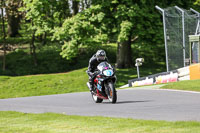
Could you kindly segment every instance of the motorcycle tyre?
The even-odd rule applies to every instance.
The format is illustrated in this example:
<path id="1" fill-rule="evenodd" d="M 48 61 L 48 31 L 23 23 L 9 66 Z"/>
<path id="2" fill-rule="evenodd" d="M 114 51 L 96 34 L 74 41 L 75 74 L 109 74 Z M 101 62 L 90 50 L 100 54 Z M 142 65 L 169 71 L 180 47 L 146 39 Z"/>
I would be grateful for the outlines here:
<path id="1" fill-rule="evenodd" d="M 102 103 L 103 99 L 98 98 L 94 93 L 91 93 L 93 99 L 95 103 Z"/>
<path id="2" fill-rule="evenodd" d="M 115 88 L 113 82 L 108 82 L 108 85 L 106 86 L 110 87 L 106 89 L 108 89 L 110 93 L 108 95 L 108 97 L 109 101 L 113 103 L 113 104 L 116 103 L 117 99 L 117 93 Z M 111 92 L 112 93 L 112 97 L 111 98 L 110 94 Z"/>

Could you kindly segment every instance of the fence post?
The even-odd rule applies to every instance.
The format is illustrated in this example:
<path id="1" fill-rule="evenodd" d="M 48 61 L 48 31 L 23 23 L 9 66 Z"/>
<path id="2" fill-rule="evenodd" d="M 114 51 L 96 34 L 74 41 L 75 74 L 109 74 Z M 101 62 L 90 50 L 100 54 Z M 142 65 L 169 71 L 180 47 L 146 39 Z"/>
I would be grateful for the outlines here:
<path id="1" fill-rule="evenodd" d="M 197 14 L 198 17 L 198 23 L 196 29 L 195 35 L 200 34 L 200 13 L 198 11 L 194 10 L 194 9 L 190 8 L 191 11 L 194 12 L 195 14 Z M 199 30 L 199 31 L 198 31 Z M 198 33 L 199 32 L 199 33 Z"/>
<path id="2" fill-rule="evenodd" d="M 166 60 L 166 64 L 167 72 L 169 71 L 168 56 L 168 51 L 167 46 L 167 42 L 166 29 L 165 16 L 165 11 L 163 9 L 156 5 L 155 8 L 162 12 L 163 17 L 163 21 L 164 33 L 165 47 Z"/>
<path id="3" fill-rule="evenodd" d="M 182 21 L 183 35 L 183 62 L 184 68 L 186 66 L 185 61 L 185 28 L 184 15 L 184 10 L 183 10 L 177 6 L 174 7 L 182 13 Z"/>

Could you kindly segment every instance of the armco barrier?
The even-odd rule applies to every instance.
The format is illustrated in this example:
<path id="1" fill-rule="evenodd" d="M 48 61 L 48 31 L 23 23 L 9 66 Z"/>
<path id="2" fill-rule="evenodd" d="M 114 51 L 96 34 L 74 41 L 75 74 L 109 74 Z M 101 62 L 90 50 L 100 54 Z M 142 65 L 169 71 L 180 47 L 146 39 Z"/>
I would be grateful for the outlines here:
<path id="1" fill-rule="evenodd" d="M 184 68 L 177 69 L 178 73 L 178 81 L 186 80 L 190 80 L 190 76 L 189 65 L 188 67 L 184 67 Z"/>
<path id="2" fill-rule="evenodd" d="M 174 82 L 178 81 L 187 80 L 200 79 L 200 63 L 198 64 L 196 64 L 182 68 L 168 72 L 165 72 L 152 75 L 145 77 L 134 79 L 128 81 L 129 87 L 132 87 L 146 85 L 159 84 L 163 83 Z"/>

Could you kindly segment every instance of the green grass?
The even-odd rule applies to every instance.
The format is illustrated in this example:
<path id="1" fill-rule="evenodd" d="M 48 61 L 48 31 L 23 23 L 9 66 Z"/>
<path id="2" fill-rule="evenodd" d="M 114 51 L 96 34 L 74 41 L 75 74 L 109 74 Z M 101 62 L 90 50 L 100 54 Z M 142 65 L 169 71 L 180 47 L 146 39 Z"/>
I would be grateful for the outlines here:
<path id="1" fill-rule="evenodd" d="M 88 76 L 85 71 L 87 70 L 87 66 L 86 68 L 84 68 L 65 73 L 49 74 L 34 75 L 24 76 L 19 76 L 15 77 L 11 76 L 0 76 L 0 98 L 13 98 L 18 97 L 35 96 L 46 95 L 55 94 L 59 94 L 75 92 L 79 92 L 88 91 L 86 84 L 88 80 Z M 137 77 L 137 73 L 135 68 L 131 68 L 133 69 L 117 69 L 117 80 L 116 87 L 119 87 L 123 85 L 127 84 L 129 79 L 132 79 Z M 156 70 L 152 72 L 151 69 L 143 68 L 143 70 L 141 73 L 143 76 L 158 72 L 161 70 Z"/>
<path id="2" fill-rule="evenodd" d="M 178 82 L 170 83 L 160 88 L 167 89 L 171 89 L 182 90 L 195 91 L 199 91 L 200 93 L 200 79 L 198 80 L 192 80 L 182 81 Z"/>
<path id="3" fill-rule="evenodd" d="M 82 69 L 73 71 L 69 73 L 56 74 L 36 75 L 12 77 L 10 76 L 0 76 L 0 98 L 22 97 L 29 96 L 49 95 L 52 94 L 60 94 L 65 93 L 76 92 L 87 91 L 86 83 L 88 79 L 86 72 L 85 74 L 86 68 Z"/>
<path id="4" fill-rule="evenodd" d="M 0 67 L 0 75 L 8 75 L 6 76 L 0 76 L 0 98 L 8 98 L 19 97 L 34 96 L 56 94 L 61 94 L 66 93 L 77 92 L 88 91 L 86 84 L 88 80 L 88 76 L 85 72 L 87 68 L 90 57 L 95 53 L 97 49 L 103 49 L 106 51 L 108 59 L 113 65 L 116 60 L 116 53 L 117 45 L 113 43 L 107 44 L 98 47 L 92 48 L 84 49 L 84 47 L 80 49 L 80 55 L 76 58 L 71 61 L 68 61 L 60 56 L 61 48 L 60 44 L 52 43 L 44 46 L 37 42 L 36 44 L 37 48 L 36 50 L 37 54 L 38 66 L 33 66 L 33 60 L 29 53 L 29 44 L 17 44 L 26 48 L 19 48 L 16 50 L 7 54 L 6 61 L 6 71 L 2 71 L 2 67 Z M 135 78 L 137 78 L 137 72 L 135 67 L 128 69 L 117 69 L 117 82 L 116 87 L 119 87 L 128 83 L 128 80 Z M 164 68 L 165 68 L 164 64 L 154 64 L 149 65 L 145 62 L 142 67 L 140 67 L 141 72 L 140 75 L 141 77 L 165 71 Z M 49 74 L 52 73 L 59 73 L 61 72 L 68 72 L 63 74 Z M 43 74 L 35 76 L 32 74 Z M 16 41 L 14 39 L 8 41 Z M 0 62 L 0 66 L 2 66 L 2 62 Z M 24 75 L 31 75 L 29 76 L 22 76 Z M 13 77 L 17 75 L 19 77 Z"/>
<path id="5" fill-rule="evenodd" d="M 128 119 L 122 118 L 100 117 L 73 116 L 71 116 L 60 114 L 51 113 L 37 114 L 32 114 L 13 112 L 6 112 L 2 111 L 0 114 L 0 132 L 3 133 L 60 133 L 89 133 L 87 132 L 96 133 L 152 133 L 200 133 L 200 122 L 172 122 L 160 121 L 140 120 Z"/>

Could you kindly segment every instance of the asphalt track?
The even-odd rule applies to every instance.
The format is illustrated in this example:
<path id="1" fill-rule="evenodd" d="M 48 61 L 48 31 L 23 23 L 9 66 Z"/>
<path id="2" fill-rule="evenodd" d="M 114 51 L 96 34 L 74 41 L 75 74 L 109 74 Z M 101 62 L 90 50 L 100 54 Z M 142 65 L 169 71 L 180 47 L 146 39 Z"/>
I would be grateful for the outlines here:
<path id="1" fill-rule="evenodd" d="M 90 93 L 88 92 L 75 93 L 54 95 L 40 96 L 28 97 L 20 98 L 0 99 L 0 111 L 16 111 L 30 113 L 39 113 L 50 112 L 61 113 L 69 115 L 95 116 L 100 116 L 117 117 L 138 119 L 153 120 L 179 121 L 200 121 L 200 93 L 179 91 L 153 89 L 151 88 L 128 89 L 118 90 L 118 99 L 116 104 L 112 104 L 107 100 L 103 101 L 103 103 L 98 104 L 93 101 Z"/>

